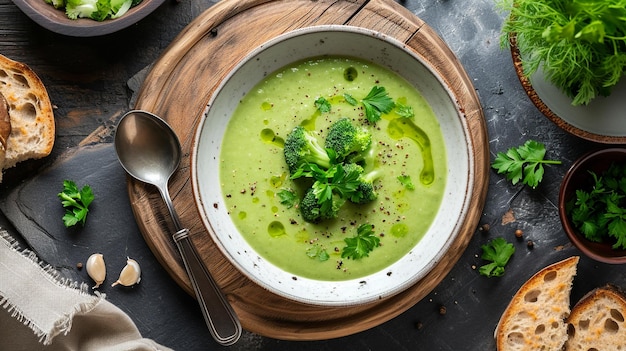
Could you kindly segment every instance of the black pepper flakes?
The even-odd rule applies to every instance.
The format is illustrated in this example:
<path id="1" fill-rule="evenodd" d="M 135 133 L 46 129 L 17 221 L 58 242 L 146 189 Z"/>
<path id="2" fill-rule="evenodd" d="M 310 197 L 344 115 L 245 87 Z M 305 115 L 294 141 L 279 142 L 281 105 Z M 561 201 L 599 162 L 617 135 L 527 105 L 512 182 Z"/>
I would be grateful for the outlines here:
<path id="1" fill-rule="evenodd" d="M 76 267 L 78 270 L 82 270 L 83 266 L 83 263 L 82 262 L 78 262 L 76 265 Z"/>
<path id="2" fill-rule="evenodd" d="M 531 250 L 534 248 L 534 244 L 532 240 L 528 240 L 527 243 L 527 248 Z"/>

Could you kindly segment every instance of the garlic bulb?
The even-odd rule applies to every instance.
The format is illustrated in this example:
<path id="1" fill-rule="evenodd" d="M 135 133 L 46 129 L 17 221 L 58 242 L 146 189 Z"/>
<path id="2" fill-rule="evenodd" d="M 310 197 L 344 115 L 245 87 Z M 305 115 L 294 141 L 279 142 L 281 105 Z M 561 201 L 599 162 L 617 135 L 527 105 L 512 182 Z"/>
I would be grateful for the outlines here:
<path id="1" fill-rule="evenodd" d="M 119 284 L 126 286 L 131 286 L 140 282 L 141 278 L 141 270 L 139 264 L 135 260 L 128 258 L 126 266 L 123 268 L 117 281 L 112 284 L 112 286 Z"/>
<path id="2" fill-rule="evenodd" d="M 86 265 L 86 269 L 89 276 L 94 280 L 96 284 L 93 288 L 94 289 L 98 288 L 104 281 L 106 277 L 106 268 L 102 253 L 93 253 L 88 259 Z"/>

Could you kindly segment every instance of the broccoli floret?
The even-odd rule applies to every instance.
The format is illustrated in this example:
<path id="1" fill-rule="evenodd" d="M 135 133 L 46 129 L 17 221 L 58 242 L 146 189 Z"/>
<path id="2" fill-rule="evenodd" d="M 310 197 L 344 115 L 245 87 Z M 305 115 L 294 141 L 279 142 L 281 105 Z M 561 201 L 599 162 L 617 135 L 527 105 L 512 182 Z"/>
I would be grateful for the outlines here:
<path id="1" fill-rule="evenodd" d="M 338 161 L 349 160 L 353 162 L 361 159 L 364 152 L 370 148 L 372 140 L 372 135 L 368 130 L 362 127 L 357 127 L 347 118 L 341 118 L 332 124 L 329 129 L 325 144 L 325 148 L 332 149 L 336 152 L 336 157 Z"/>
<path id="2" fill-rule="evenodd" d="M 320 206 L 312 188 L 309 188 L 305 195 L 300 202 L 299 207 L 302 216 L 305 221 L 309 222 L 314 223 L 319 221 L 321 216 L 320 211 Z"/>
<path id="3" fill-rule="evenodd" d="M 320 220 L 324 220 L 336 218 L 340 209 L 345 202 L 346 201 L 336 194 L 332 194 L 332 200 L 324 202 L 324 204 L 320 204 L 314 188 L 309 188 L 300 202 L 299 207 L 302 216 L 305 221 L 313 223 L 319 222 Z"/>
<path id="4" fill-rule="evenodd" d="M 363 174 L 359 178 L 359 184 L 355 193 L 351 196 L 350 201 L 358 204 L 362 204 L 370 202 L 376 199 L 378 195 L 374 186 L 374 182 L 382 176 L 380 170 L 373 170 Z"/>
<path id="5" fill-rule="evenodd" d="M 295 173 L 302 164 L 307 163 L 314 163 L 327 170 L 331 165 L 331 161 L 327 152 L 319 143 L 315 136 L 306 130 L 301 126 L 297 126 L 286 137 L 284 145 L 284 156 L 289 170 L 291 174 Z"/>

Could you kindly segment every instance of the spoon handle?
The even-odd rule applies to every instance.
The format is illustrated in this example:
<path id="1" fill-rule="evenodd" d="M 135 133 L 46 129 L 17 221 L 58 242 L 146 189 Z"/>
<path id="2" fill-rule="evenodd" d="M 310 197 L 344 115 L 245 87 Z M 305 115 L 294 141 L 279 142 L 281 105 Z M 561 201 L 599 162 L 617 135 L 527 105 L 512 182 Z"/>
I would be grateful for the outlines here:
<path id="1" fill-rule="evenodd" d="M 206 323 L 213 338 L 219 343 L 224 346 L 228 346 L 233 344 L 238 341 L 242 332 L 242 328 L 238 318 L 230 305 L 214 280 L 200 259 L 189 238 L 189 229 L 181 229 L 172 236 L 181 254 L 186 269 L 189 276 Z"/>

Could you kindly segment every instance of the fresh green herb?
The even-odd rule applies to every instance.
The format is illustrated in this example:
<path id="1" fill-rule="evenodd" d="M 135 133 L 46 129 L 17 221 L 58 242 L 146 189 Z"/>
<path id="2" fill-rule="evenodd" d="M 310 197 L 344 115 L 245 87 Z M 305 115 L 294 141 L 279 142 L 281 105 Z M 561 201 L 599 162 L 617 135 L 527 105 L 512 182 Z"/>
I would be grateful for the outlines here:
<path id="1" fill-rule="evenodd" d="M 369 224 L 361 224 L 357 230 L 357 235 L 351 238 L 344 238 L 346 245 L 342 250 L 341 258 L 347 258 L 358 259 L 369 256 L 370 252 L 379 245 L 380 238 L 375 235 L 373 229 L 373 225 Z"/>
<path id="2" fill-rule="evenodd" d="M 614 163 L 604 172 L 599 177 L 594 171 L 589 172 L 593 179 L 593 186 L 590 190 L 578 189 L 575 197 L 566 204 L 566 210 L 572 220 L 572 222 L 588 240 L 596 242 L 613 242 L 613 249 L 626 249 L 626 164 L 618 164 Z"/>
<path id="3" fill-rule="evenodd" d="M 116 19 L 126 14 L 129 9 L 139 4 L 142 0 L 43 0 L 58 9 L 64 9 L 67 17 L 73 20 L 80 18 L 87 18 L 98 21 L 103 21 L 107 19 Z"/>
<path id="4" fill-rule="evenodd" d="M 505 267 L 511 257 L 516 250 L 512 244 L 507 242 L 504 238 L 499 237 L 492 240 L 486 244 L 481 246 L 482 250 L 481 259 L 492 262 L 479 267 L 479 274 L 489 277 L 498 277 L 503 275 L 505 271 Z"/>
<path id="5" fill-rule="evenodd" d="M 517 47 L 522 55 L 524 74 L 529 76 L 542 68 L 549 80 L 571 97 L 573 105 L 587 104 L 598 95 L 607 96 L 614 85 L 620 80 L 626 69 L 626 0 L 583 1 L 539 0 L 496 0 L 498 7 L 505 11 L 509 11 L 510 15 L 503 25 L 502 46 L 510 45 L 510 35 L 515 35 Z"/>
<path id="6" fill-rule="evenodd" d="M 404 103 L 397 102 L 396 105 L 395 113 L 399 115 L 400 117 L 409 119 L 413 119 L 415 115 L 413 109 L 410 105 L 402 104 Z"/>
<path id="7" fill-rule="evenodd" d="M 353 97 L 350 94 L 346 93 L 343 95 L 346 102 L 353 106 L 354 106 L 358 105 L 358 101 Z"/>
<path id="8" fill-rule="evenodd" d="M 317 109 L 322 113 L 325 113 L 330 112 L 331 108 L 331 105 L 329 101 L 323 97 L 319 97 L 319 98 L 315 100 L 314 104 Z"/>
<path id="9" fill-rule="evenodd" d="M 348 198 L 356 191 L 359 184 L 359 176 L 362 173 L 355 169 L 346 170 L 342 164 L 337 164 L 321 175 L 321 173 L 316 173 L 315 181 L 312 187 L 317 198 L 320 204 L 322 204 L 326 201 L 330 201 L 334 192 L 344 198 Z"/>
<path id="10" fill-rule="evenodd" d="M 397 177 L 397 178 L 403 186 L 409 190 L 414 190 L 415 188 L 414 184 L 413 184 L 410 176 L 408 175 L 401 175 Z"/>
<path id="11" fill-rule="evenodd" d="M 66 208 L 66 213 L 62 218 L 66 227 L 71 227 L 79 222 L 83 225 L 85 224 L 86 218 L 89 211 L 88 208 L 91 203 L 94 199 L 94 195 L 89 185 L 86 185 L 79 189 L 74 181 L 68 180 L 63 181 L 63 191 L 58 194 L 59 197 L 64 208 Z"/>
<path id="12" fill-rule="evenodd" d="M 395 103 L 389 96 L 385 88 L 384 87 L 374 86 L 367 95 L 366 97 L 361 100 L 361 102 L 365 110 L 367 120 L 371 123 L 375 123 L 381 119 L 382 113 L 389 113 L 395 107 Z"/>
<path id="13" fill-rule="evenodd" d="M 315 245 L 307 249 L 306 254 L 311 258 L 316 258 L 320 261 L 327 261 L 330 257 L 328 253 L 324 248 L 319 245 Z"/>
<path id="14" fill-rule="evenodd" d="M 297 202 L 297 197 L 296 195 L 293 191 L 284 189 L 280 191 L 277 194 L 280 200 L 280 203 L 288 208 L 290 208 L 294 206 Z"/>
<path id="15" fill-rule="evenodd" d="M 521 180 L 523 184 L 536 188 L 543 177 L 544 173 L 544 169 L 543 164 L 561 164 L 561 161 L 549 160 L 544 160 L 546 150 L 544 144 L 538 142 L 533 140 L 527 140 L 523 146 L 511 148 L 505 153 L 499 152 L 492 164 L 492 168 L 496 169 L 499 174 L 505 173 L 507 179 L 515 185 Z"/>

